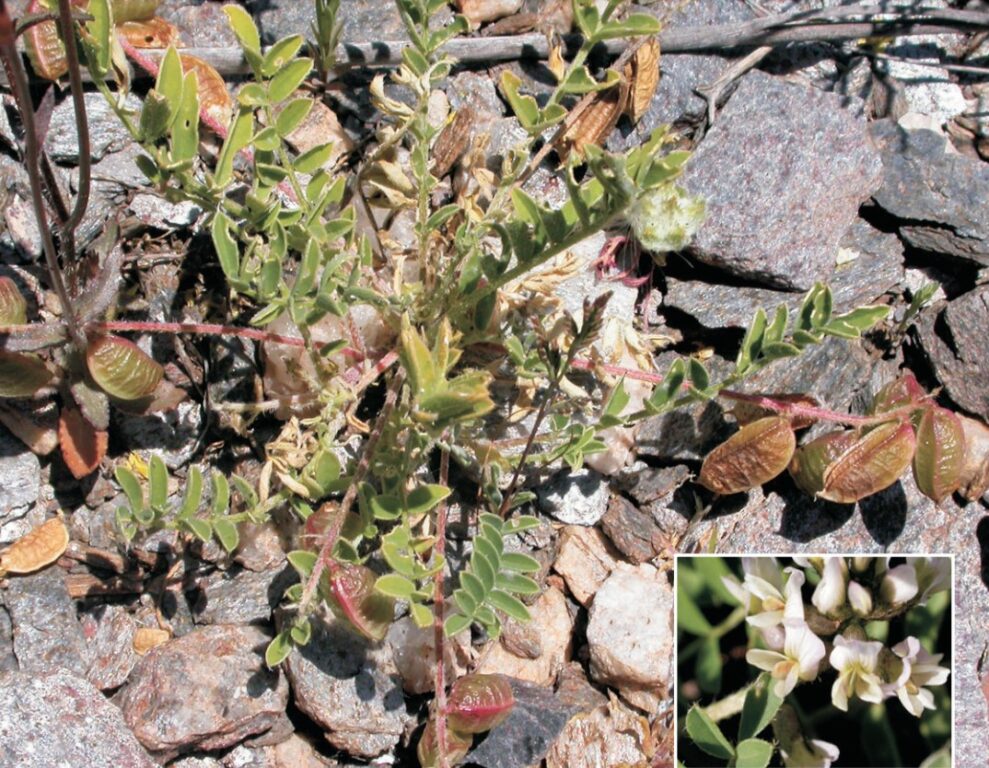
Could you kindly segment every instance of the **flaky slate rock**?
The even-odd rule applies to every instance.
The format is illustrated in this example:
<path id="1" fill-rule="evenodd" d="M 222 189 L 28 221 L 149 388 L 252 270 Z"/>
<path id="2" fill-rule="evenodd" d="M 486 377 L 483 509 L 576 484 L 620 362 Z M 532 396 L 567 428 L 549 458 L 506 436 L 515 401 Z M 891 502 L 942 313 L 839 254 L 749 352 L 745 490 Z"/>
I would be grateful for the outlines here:
<path id="1" fill-rule="evenodd" d="M 340 620 L 330 616 L 327 620 L 312 619 L 313 638 L 308 645 L 293 650 L 285 663 L 296 705 L 322 729 L 326 738 L 332 745 L 357 757 L 373 758 L 387 751 L 397 744 L 403 732 L 416 718 L 407 711 L 400 679 L 388 647 L 374 647 Z"/>
<path id="2" fill-rule="evenodd" d="M 85 678 L 102 690 L 110 690 L 118 687 L 125 682 L 139 659 L 133 648 L 133 642 L 137 628 L 134 618 L 121 605 L 100 605 L 90 611 L 82 617 L 82 626 L 88 641 L 89 663 Z"/>
<path id="3" fill-rule="evenodd" d="M 0 531 L 2 531 L 6 524 L 24 516 L 30 506 L 37 501 L 40 491 L 40 473 L 41 469 L 39 459 L 3 427 L 0 427 L 0 504 Z M 10 536 L 0 533 L 0 543 L 8 543 L 25 532 L 10 527 Z"/>
<path id="4" fill-rule="evenodd" d="M 989 386 L 986 379 L 989 371 L 989 286 L 980 286 L 950 302 L 937 317 L 924 316 L 918 324 L 922 346 L 947 394 L 958 405 L 985 420 L 989 420 Z"/>
<path id="5" fill-rule="evenodd" d="M 171 757 L 184 752 L 221 749 L 238 743 L 248 737 L 286 727 L 285 707 L 288 701 L 288 684 L 280 672 L 267 670 L 262 657 L 270 636 L 257 627 L 224 625 L 201 628 L 154 649 L 139 662 L 130 681 L 116 699 L 127 723 L 144 746 L 160 756 Z"/>
<path id="6" fill-rule="evenodd" d="M 197 598 L 192 608 L 197 624 L 251 624 L 268 622 L 274 609 L 280 601 L 285 589 L 298 580 L 297 572 L 288 566 L 257 572 L 238 569 L 217 573 L 198 585 Z"/>
<path id="7" fill-rule="evenodd" d="M 882 164 L 866 133 L 865 123 L 841 107 L 839 96 L 786 82 L 757 71 L 746 76 L 687 165 L 681 182 L 690 193 L 707 198 L 707 215 L 690 250 L 696 258 L 734 274 L 776 287 L 805 290 L 818 280 L 827 280 L 834 270 L 834 259 L 842 235 L 854 221 L 859 206 L 877 190 L 882 177 Z"/>
<path id="8" fill-rule="evenodd" d="M 876 203 L 900 220 L 899 232 L 901 237 L 916 248 L 969 260 L 985 265 L 989 264 L 989 185 L 989 165 L 962 155 L 946 152 L 947 138 L 928 130 L 906 130 L 889 121 L 880 121 L 872 125 L 871 132 L 882 153 L 884 168 L 883 184 L 874 196 Z"/>
<path id="9" fill-rule="evenodd" d="M 621 553 L 635 565 L 648 561 L 663 552 L 670 543 L 651 515 L 641 510 L 634 504 L 623 496 L 613 495 L 609 502 L 608 508 L 601 521 L 602 530 Z"/>
<path id="10" fill-rule="evenodd" d="M 154 768 L 155 763 L 128 729 L 118 708 L 108 701 L 91 683 L 63 669 L 50 674 L 0 673 L 0 764 L 7 768 L 110 766 L 117 768 Z"/>
<path id="11" fill-rule="evenodd" d="M 94 162 L 101 160 L 107 153 L 121 150 L 132 142 L 130 135 L 111 108 L 102 94 L 94 92 L 85 94 L 85 105 L 90 134 L 90 153 Z M 46 135 L 45 147 L 52 159 L 58 162 L 74 163 L 78 161 L 79 152 L 72 100 L 67 98 L 56 106 L 52 113 L 49 129 Z M 135 96 L 129 96 L 126 103 L 128 107 L 139 112 L 141 107 L 140 101 Z"/>

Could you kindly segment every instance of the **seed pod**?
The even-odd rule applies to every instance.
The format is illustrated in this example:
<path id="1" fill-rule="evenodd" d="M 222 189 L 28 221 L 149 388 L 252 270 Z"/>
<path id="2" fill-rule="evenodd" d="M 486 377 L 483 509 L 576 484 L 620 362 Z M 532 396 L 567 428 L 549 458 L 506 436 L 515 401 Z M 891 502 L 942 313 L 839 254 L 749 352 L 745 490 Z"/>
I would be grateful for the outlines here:
<path id="1" fill-rule="evenodd" d="M 38 356 L 28 353 L 8 352 L 0 349 L 0 398 L 15 398 L 30 397 L 49 382 L 53 374 Z"/>
<path id="2" fill-rule="evenodd" d="M 816 421 L 812 417 L 796 414 L 783 414 L 757 404 L 739 400 L 732 408 L 732 413 L 740 424 L 744 425 L 765 417 L 778 415 L 786 417 L 790 422 L 794 430 L 803 429 L 812 425 Z M 770 393 L 765 395 L 766 398 L 777 402 L 812 407 L 819 407 L 819 402 L 814 398 L 806 394 L 780 393 Z"/>
<path id="3" fill-rule="evenodd" d="M 194 70 L 197 76 L 199 101 L 200 109 L 219 125 L 227 127 L 233 114 L 233 102 L 224 80 L 214 67 L 207 62 L 197 57 L 180 53 L 179 56 L 184 74 Z"/>
<path id="4" fill-rule="evenodd" d="M 377 642 L 383 639 L 394 617 L 395 600 L 373 590 L 377 576 L 366 566 L 346 563 L 335 564 L 332 573 L 322 580 L 321 589 L 323 596 L 337 614 L 348 621 L 359 633 L 372 640 Z"/>
<path id="5" fill-rule="evenodd" d="M 139 49 L 152 49 L 167 48 L 172 45 L 178 45 L 180 33 L 177 27 L 169 22 L 159 17 L 153 17 L 148 20 L 119 22 L 115 27 L 116 33 L 121 36 L 133 47 Z"/>
<path id="6" fill-rule="evenodd" d="M 152 394 L 161 380 L 163 373 L 162 367 L 133 343 L 127 340 L 114 336 L 100 336 L 89 342 L 86 352 L 86 361 L 88 370 L 94 382 L 108 394 L 121 400 L 138 400 Z"/>
<path id="7" fill-rule="evenodd" d="M 495 727 L 506 719 L 514 706 L 514 696 L 507 677 L 497 674 L 471 674 L 460 678 L 455 682 L 449 694 L 447 708 L 448 722 L 452 728 L 465 733 L 483 733 Z"/>
<path id="8" fill-rule="evenodd" d="M 469 144 L 473 126 L 476 120 L 476 112 L 469 106 L 465 106 L 457 111 L 452 121 L 447 124 L 438 137 L 432 148 L 431 153 L 433 161 L 431 172 L 435 177 L 441 179 L 446 176 L 467 149 Z"/>
<path id="9" fill-rule="evenodd" d="M 727 440 L 715 448 L 704 460 L 698 480 L 701 485 L 717 493 L 725 495 L 747 491 L 773 479 L 787 468 L 794 453 L 796 442 L 793 429 L 786 418 L 778 416 L 762 418 L 744 426 Z"/>
<path id="10" fill-rule="evenodd" d="M 853 503 L 888 487 L 894 483 L 910 464 L 916 447 L 916 440 L 913 428 L 909 423 L 890 422 L 877 427 L 859 438 L 832 463 L 824 471 L 823 488 L 817 496 L 840 503 Z"/>
<path id="11" fill-rule="evenodd" d="M 143 627 L 136 630 L 132 643 L 133 650 L 140 656 L 146 655 L 149 651 L 171 639 L 171 635 L 167 630 L 155 628 L 145 628 Z"/>
<path id="12" fill-rule="evenodd" d="M 92 473 L 99 465 L 106 453 L 108 442 L 108 433 L 103 430 L 97 430 L 87 421 L 73 404 L 64 402 L 59 414 L 58 434 L 61 453 L 67 467 L 76 479 L 81 479 Z"/>
<path id="13" fill-rule="evenodd" d="M 111 0 L 112 17 L 115 24 L 126 22 L 147 20 L 153 17 L 163 0 Z"/>
<path id="14" fill-rule="evenodd" d="M 435 715 L 431 715 L 420 737 L 417 747 L 417 755 L 421 768 L 435 768 L 440 765 L 436 729 Z M 450 766 L 455 765 L 466 756 L 472 744 L 472 737 L 467 734 L 461 733 L 447 726 L 445 740 L 446 764 Z"/>
<path id="15" fill-rule="evenodd" d="M 965 436 L 961 421 L 954 413 L 944 408 L 933 406 L 924 410 L 917 427 L 917 446 L 913 460 L 913 473 L 919 489 L 922 493 L 938 503 L 955 491 L 959 487 L 965 462 Z"/>
<path id="16" fill-rule="evenodd" d="M 617 86 L 595 93 L 592 101 L 565 132 L 561 138 L 558 150 L 564 160 L 572 150 L 582 155 L 587 144 L 601 145 L 614 128 L 627 103 L 629 91 L 628 84 L 623 77 Z"/>
<path id="17" fill-rule="evenodd" d="M 959 416 L 965 439 L 965 461 L 959 479 L 959 492 L 969 501 L 978 501 L 989 489 L 989 427 L 980 421 L 964 416 Z"/>
<path id="18" fill-rule="evenodd" d="M 27 305 L 23 296 L 12 279 L 5 276 L 0 276 L 0 326 L 26 324 L 26 313 Z"/>
<path id="19" fill-rule="evenodd" d="M 67 72 L 67 63 L 64 46 L 59 35 L 55 21 L 46 21 L 32 26 L 24 33 L 26 50 L 33 69 L 39 77 L 50 80 L 56 80 Z M 51 9 L 40 0 L 31 0 L 26 7 L 26 15 L 47 13 Z M 88 0 L 71 0 L 71 5 L 80 8 L 87 6 Z"/>
<path id="20" fill-rule="evenodd" d="M 876 395 L 869 410 L 870 415 L 884 413 L 909 405 L 916 405 L 922 402 L 927 395 L 919 384 L 913 374 L 908 372 L 895 380 L 884 386 Z"/>
<path id="21" fill-rule="evenodd" d="M 798 488 L 811 495 L 816 496 L 824 489 L 824 474 L 828 467 L 858 439 L 858 434 L 851 430 L 827 433 L 797 448 L 788 469 Z"/>
<path id="22" fill-rule="evenodd" d="M 635 53 L 627 70 L 629 75 L 630 87 L 627 110 L 633 123 L 637 123 L 645 113 L 649 106 L 655 93 L 660 80 L 660 45 L 658 39 L 654 37 L 646 41 Z"/>
<path id="23" fill-rule="evenodd" d="M 55 517 L 35 528 L 11 544 L 0 556 L 0 573 L 24 574 L 36 571 L 55 562 L 65 551 L 69 542 L 69 533 L 61 517 Z"/>

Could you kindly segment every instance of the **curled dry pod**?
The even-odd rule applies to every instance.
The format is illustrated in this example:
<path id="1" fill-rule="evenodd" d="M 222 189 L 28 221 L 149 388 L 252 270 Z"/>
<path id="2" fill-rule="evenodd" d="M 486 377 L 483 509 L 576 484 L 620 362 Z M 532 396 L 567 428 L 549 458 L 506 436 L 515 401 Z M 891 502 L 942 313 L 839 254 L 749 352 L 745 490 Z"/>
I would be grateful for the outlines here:
<path id="1" fill-rule="evenodd" d="M 115 24 L 126 22 L 147 20 L 153 17 L 163 0 L 111 0 L 112 17 Z"/>
<path id="2" fill-rule="evenodd" d="M 656 91 L 660 78 L 660 47 L 659 40 L 653 36 L 639 47 L 626 69 L 626 78 L 631 82 L 627 109 L 633 123 L 637 123 L 645 113 L 649 106 Z"/>
<path id="3" fill-rule="evenodd" d="M 24 34 L 26 50 L 33 69 L 39 77 L 50 80 L 56 80 L 67 72 L 67 62 L 64 49 L 55 21 L 45 21 L 29 28 Z M 40 0 L 32 0 L 27 4 L 26 15 L 49 13 L 49 6 Z M 71 0 L 74 7 L 83 7 L 87 5 L 88 0 Z"/>
<path id="4" fill-rule="evenodd" d="M 30 397 L 49 382 L 52 377 L 52 373 L 40 358 L 33 354 L 9 352 L 0 349 L 0 397 L 9 398 Z"/>
<path id="5" fill-rule="evenodd" d="M 0 573 L 25 574 L 38 570 L 55 562 L 65 551 L 69 542 L 69 533 L 61 517 L 55 517 L 38 526 L 11 544 L 0 556 Z"/>
<path id="6" fill-rule="evenodd" d="M 0 276 L 0 326 L 26 324 L 26 317 L 27 303 L 23 296 L 12 279 L 5 276 Z"/>
<path id="7" fill-rule="evenodd" d="M 817 496 L 840 503 L 854 503 L 892 485 L 910 465 L 916 446 L 916 440 L 913 428 L 909 423 L 891 422 L 879 426 L 859 438 L 825 469 L 823 477 L 823 487 Z"/>
<path id="8" fill-rule="evenodd" d="M 908 372 L 881 388 L 874 398 L 869 410 L 870 414 L 885 413 L 909 405 L 916 405 L 922 402 L 927 395 L 912 373 Z"/>
<path id="9" fill-rule="evenodd" d="M 324 597 L 335 611 L 352 624 L 355 629 L 366 637 L 377 642 L 383 639 L 394 617 L 395 599 L 378 593 L 373 589 L 377 576 L 367 566 L 344 563 L 338 563 L 332 568 L 333 572 L 325 578 Z"/>
<path id="10" fill-rule="evenodd" d="M 421 768 L 435 768 L 440 765 L 437 740 L 435 716 L 430 716 L 417 744 L 417 754 Z M 465 757 L 472 744 L 472 737 L 451 728 L 448 723 L 445 742 L 447 765 L 454 766 Z"/>
<path id="11" fill-rule="evenodd" d="M 963 497 L 970 501 L 975 501 L 981 498 L 989 488 L 989 426 L 978 420 L 964 416 L 958 416 L 965 436 L 965 460 L 959 479 L 959 491 Z"/>
<path id="12" fill-rule="evenodd" d="M 852 429 L 825 434 L 799 447 L 795 452 L 788 469 L 796 484 L 803 491 L 816 497 L 824 488 L 824 474 L 828 467 L 858 439 L 858 434 Z"/>
<path id="13" fill-rule="evenodd" d="M 141 627 L 136 630 L 132 643 L 132 647 L 136 654 L 143 656 L 156 647 L 163 644 L 171 639 L 171 635 L 167 630 L 156 628 Z"/>
<path id="14" fill-rule="evenodd" d="M 94 382 L 107 393 L 121 400 L 137 400 L 151 395 L 161 381 L 163 370 L 161 366 L 130 341 L 114 336 L 101 336 L 90 341 L 86 351 L 87 368 Z"/>
<path id="15" fill-rule="evenodd" d="M 615 127 L 621 115 L 625 110 L 628 98 L 629 86 L 624 79 L 614 87 L 595 93 L 591 102 L 563 134 L 559 151 L 564 159 L 572 150 L 582 156 L 587 145 L 601 145 Z"/>
<path id="16" fill-rule="evenodd" d="M 133 47 L 139 49 L 150 49 L 167 48 L 172 45 L 179 46 L 179 31 L 177 27 L 169 22 L 158 17 L 154 17 L 146 20 L 136 21 L 129 21 L 117 24 L 115 28 L 116 33 L 122 37 Z"/>
<path id="17" fill-rule="evenodd" d="M 186 54 L 180 52 L 179 56 L 184 74 L 195 71 L 197 78 L 199 102 L 200 108 L 214 121 L 225 128 L 229 124 L 233 111 L 233 103 L 225 82 L 222 77 L 212 65 L 200 58 Z"/>
<path id="18" fill-rule="evenodd" d="M 765 417 L 777 415 L 787 417 L 794 430 L 807 428 L 815 423 L 815 419 L 806 415 L 796 414 L 784 414 L 758 404 L 739 400 L 732 408 L 732 413 L 740 424 L 744 425 Z M 768 393 L 765 397 L 776 402 L 802 406 L 819 407 L 819 402 L 811 396 L 797 393 Z"/>
<path id="19" fill-rule="evenodd" d="M 455 729 L 464 733 L 483 733 L 495 727 L 506 719 L 514 706 L 514 696 L 508 678 L 499 674 L 471 674 L 460 678 L 454 683 L 448 698 L 447 709 L 448 723 Z"/>
<path id="20" fill-rule="evenodd" d="M 938 503 L 956 490 L 960 485 L 965 462 L 965 436 L 961 421 L 954 413 L 944 408 L 933 406 L 924 410 L 917 427 L 917 444 L 913 459 L 913 472 L 919 491 Z"/>
<path id="21" fill-rule="evenodd" d="M 701 485 L 717 493 L 725 495 L 749 490 L 773 479 L 788 467 L 796 446 L 795 434 L 787 418 L 779 416 L 762 418 L 744 426 L 727 440 L 715 448 L 704 460 L 698 480 Z"/>

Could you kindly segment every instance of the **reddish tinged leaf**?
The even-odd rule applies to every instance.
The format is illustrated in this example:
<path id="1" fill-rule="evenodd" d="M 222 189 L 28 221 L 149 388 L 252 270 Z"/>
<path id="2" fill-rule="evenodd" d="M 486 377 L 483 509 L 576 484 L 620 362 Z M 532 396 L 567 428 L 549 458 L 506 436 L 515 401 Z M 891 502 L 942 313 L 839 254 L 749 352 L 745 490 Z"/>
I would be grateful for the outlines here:
<path id="1" fill-rule="evenodd" d="M 798 488 L 811 495 L 816 496 L 824 489 L 824 474 L 828 467 L 852 445 L 857 441 L 858 435 L 856 431 L 846 430 L 825 434 L 797 448 L 788 469 Z"/>
<path id="2" fill-rule="evenodd" d="M 939 503 L 959 487 L 965 463 L 965 436 L 961 421 L 954 413 L 944 408 L 933 406 L 924 410 L 917 427 L 917 445 L 913 460 L 913 473 L 920 492 Z"/>
<path id="3" fill-rule="evenodd" d="M 778 415 L 787 417 L 794 429 L 804 429 L 814 424 L 816 419 L 805 415 L 781 413 L 754 403 L 739 401 L 732 407 L 732 412 L 739 424 L 744 425 L 765 417 Z M 785 404 L 812 407 L 818 407 L 819 403 L 815 398 L 804 394 L 782 393 L 770 393 L 763 396 L 768 399 Z"/>
<path id="4" fill-rule="evenodd" d="M 115 31 L 130 43 L 135 49 L 157 49 L 179 44 L 179 31 L 176 26 L 157 16 L 146 20 L 124 22 L 116 25 Z"/>
<path id="5" fill-rule="evenodd" d="M 482 733 L 492 729 L 506 719 L 514 706 L 514 696 L 508 680 L 505 676 L 497 674 L 471 674 L 460 678 L 455 682 L 449 694 L 447 706 L 448 723 L 458 731 L 471 734 Z"/>
<path id="6" fill-rule="evenodd" d="M 339 563 L 334 565 L 332 572 L 326 579 L 327 587 L 324 591 L 324 596 L 336 612 L 351 623 L 356 630 L 366 637 L 377 642 L 383 639 L 394 617 L 395 600 L 374 591 L 374 584 L 377 577 L 367 566 Z"/>
<path id="7" fill-rule="evenodd" d="M 825 470 L 823 479 L 824 485 L 818 496 L 838 503 L 854 503 L 893 484 L 911 463 L 916 445 L 916 440 L 913 428 L 909 423 L 890 422 L 879 426 L 862 436 L 849 447 Z"/>
<path id="8" fill-rule="evenodd" d="M 137 400 L 151 395 L 156 389 L 163 376 L 163 368 L 130 341 L 114 336 L 101 336 L 91 341 L 87 347 L 86 356 L 87 367 L 93 380 L 99 387 L 112 396 L 124 400 Z"/>
<path id="9" fill-rule="evenodd" d="M 50 381 L 52 377 L 52 373 L 41 359 L 34 354 L 9 352 L 0 349 L 0 397 L 9 398 L 29 397 L 33 395 Z"/>
<path id="10" fill-rule="evenodd" d="M 968 501 L 978 501 L 989 489 L 989 427 L 980 421 L 964 416 L 959 416 L 965 439 L 965 460 L 960 477 L 959 491 Z"/>
<path id="11" fill-rule="evenodd" d="M 884 386 L 876 395 L 870 409 L 871 414 L 885 413 L 905 406 L 921 404 L 928 395 L 919 384 L 913 374 L 909 372 Z"/>
<path id="12" fill-rule="evenodd" d="M 26 314 L 27 304 L 23 296 L 12 279 L 5 276 L 0 276 L 0 326 L 26 324 Z"/>
<path id="13" fill-rule="evenodd" d="M 152 18 L 163 0 L 111 0 L 112 17 L 115 24 L 131 21 L 140 21 Z"/>
<path id="14" fill-rule="evenodd" d="M 197 77 L 199 102 L 200 110 L 205 112 L 210 118 L 220 125 L 225 127 L 229 124 L 233 111 L 233 103 L 225 82 L 222 77 L 212 65 L 197 57 L 180 53 L 179 56 L 184 74 L 195 70 Z"/>
<path id="15" fill-rule="evenodd" d="M 106 453 L 108 441 L 108 432 L 97 430 L 85 420 L 75 405 L 65 404 L 60 412 L 59 421 L 59 443 L 64 461 L 75 479 L 81 479 L 92 473 L 99 465 Z"/>
<path id="16" fill-rule="evenodd" d="M 437 738 L 435 716 L 431 716 L 428 721 L 420 737 L 417 747 L 417 754 L 421 768 L 435 768 L 440 765 Z M 472 744 L 472 737 L 468 734 L 461 733 L 450 727 L 448 722 L 446 730 L 445 749 L 447 765 L 451 766 L 455 765 L 465 757 Z"/>
<path id="17" fill-rule="evenodd" d="M 761 419 L 746 425 L 726 441 L 715 448 L 704 460 L 698 480 L 701 485 L 717 493 L 725 495 L 746 491 L 771 480 L 785 470 L 794 453 L 796 442 L 792 426 L 787 418 L 778 415 Z"/>

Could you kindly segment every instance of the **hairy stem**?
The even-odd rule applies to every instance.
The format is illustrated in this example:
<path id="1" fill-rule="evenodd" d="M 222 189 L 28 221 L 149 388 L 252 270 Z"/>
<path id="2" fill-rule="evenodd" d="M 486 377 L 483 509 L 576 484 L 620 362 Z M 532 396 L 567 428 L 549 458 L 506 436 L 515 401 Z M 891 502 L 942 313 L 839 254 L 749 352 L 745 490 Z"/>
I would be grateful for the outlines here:
<path id="1" fill-rule="evenodd" d="M 63 223 L 61 232 L 63 249 L 67 254 L 74 254 L 74 233 L 81 221 L 88 206 L 90 192 L 91 170 L 90 139 L 74 22 L 70 0 L 59 0 L 59 28 L 65 49 L 77 135 L 79 160 L 78 167 L 78 183 L 75 203 L 68 219 Z"/>
<path id="2" fill-rule="evenodd" d="M 756 681 L 753 681 L 742 688 L 711 704 L 704 708 L 705 712 L 715 723 L 741 713 L 747 693 L 754 686 Z"/>
<path id="3" fill-rule="evenodd" d="M 447 750 L 445 661 L 444 602 L 445 569 L 439 569 L 434 577 L 433 611 L 434 617 L 434 650 L 436 661 L 435 684 L 436 729 L 437 747 L 440 768 L 448 768 Z M 447 504 L 445 498 L 438 506 L 436 524 L 436 541 L 433 548 L 434 563 L 441 561 L 445 555 Z M 447 487 L 449 476 L 449 451 L 441 448 L 441 457 L 439 483 Z"/>

